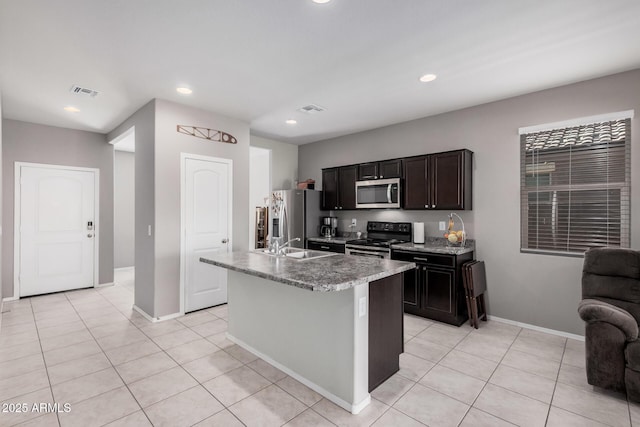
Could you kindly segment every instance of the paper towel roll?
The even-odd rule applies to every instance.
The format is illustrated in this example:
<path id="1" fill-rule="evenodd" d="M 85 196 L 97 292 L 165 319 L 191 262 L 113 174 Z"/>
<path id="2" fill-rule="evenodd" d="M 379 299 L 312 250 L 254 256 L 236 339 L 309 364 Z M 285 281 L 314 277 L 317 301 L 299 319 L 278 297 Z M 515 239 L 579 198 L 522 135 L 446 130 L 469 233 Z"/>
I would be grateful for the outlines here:
<path id="1" fill-rule="evenodd" d="M 416 243 L 423 243 L 425 242 L 425 238 L 424 223 L 422 222 L 414 222 L 413 225 L 413 242 Z"/>

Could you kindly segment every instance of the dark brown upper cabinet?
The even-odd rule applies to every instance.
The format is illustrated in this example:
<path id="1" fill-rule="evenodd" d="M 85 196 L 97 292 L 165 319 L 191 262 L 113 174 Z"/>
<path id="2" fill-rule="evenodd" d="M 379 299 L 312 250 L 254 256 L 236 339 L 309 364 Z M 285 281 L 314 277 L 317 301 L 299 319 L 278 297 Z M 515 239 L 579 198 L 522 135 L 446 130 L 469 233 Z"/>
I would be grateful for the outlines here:
<path id="1" fill-rule="evenodd" d="M 472 153 L 468 150 L 459 150 L 446 152 L 404 159 L 404 209 L 412 209 L 457 210 L 470 210 L 472 197 Z"/>
<path id="2" fill-rule="evenodd" d="M 404 209 L 426 209 L 429 204 L 428 183 L 427 176 L 428 156 L 421 156 L 404 160 Z"/>
<path id="3" fill-rule="evenodd" d="M 399 158 L 394 160 L 391 160 L 376 162 L 365 163 L 357 165 L 358 176 L 358 180 L 369 180 L 389 178 L 397 178 L 402 177 L 402 162 Z"/>
<path id="4" fill-rule="evenodd" d="M 325 169 L 322 170 L 322 209 L 327 210 L 356 209 L 356 203 L 355 184 L 357 176 L 357 165 Z"/>
<path id="5" fill-rule="evenodd" d="M 339 187 L 338 197 L 339 203 L 339 209 L 356 209 L 356 191 L 355 186 L 357 175 L 357 166 L 346 166 L 338 168 L 339 183 L 338 181 Z"/>
<path id="6" fill-rule="evenodd" d="M 333 210 L 338 208 L 338 168 L 322 169 L 322 210 Z"/>

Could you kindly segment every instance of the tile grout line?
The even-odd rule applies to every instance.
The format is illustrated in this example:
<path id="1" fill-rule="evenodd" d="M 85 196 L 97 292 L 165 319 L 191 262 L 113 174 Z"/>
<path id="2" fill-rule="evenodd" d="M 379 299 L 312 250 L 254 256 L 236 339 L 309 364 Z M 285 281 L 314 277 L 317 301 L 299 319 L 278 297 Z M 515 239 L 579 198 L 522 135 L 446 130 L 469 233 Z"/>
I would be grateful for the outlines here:
<path id="1" fill-rule="evenodd" d="M 416 421 L 424 425 L 425 424 L 399 409 L 393 406 L 398 402 L 417 385 L 427 388 L 466 405 L 468 404 L 425 385 L 419 383 L 432 369 L 439 365 L 442 360 L 455 349 L 455 345 L 444 355 L 436 363 L 411 353 L 403 352 L 433 364 L 433 366 L 426 371 L 418 380 L 414 381 L 399 374 L 401 377 L 414 382 L 414 384 L 397 399 L 389 407 L 385 413 L 389 411 L 391 408 Z M 408 343 L 422 333 L 436 324 L 432 323 L 410 339 L 404 344 Z M 461 339 L 460 339 L 456 345 L 466 338 L 472 331 L 470 331 Z M 470 409 L 468 409 L 460 421 L 462 422 Z M 419 338 L 418 339 L 431 343 L 430 341 Z M 442 344 L 432 343 L 443 346 Z"/>
<path id="2" fill-rule="evenodd" d="M 102 353 L 107 360 L 111 366 L 111 368 L 118 376 L 138 406 L 145 416 L 149 421 L 152 426 L 153 424 L 147 415 L 143 408 L 129 388 L 127 383 L 123 379 L 113 363 L 106 354 L 106 353 L 89 328 L 82 317 L 80 315 L 76 308 L 71 300 L 67 297 L 72 306 L 74 310 L 85 326 L 100 349 Z M 110 304 L 115 307 L 115 305 L 110 301 L 98 292 L 96 290 L 96 293 Z M 115 420 L 110 421 L 106 424 L 126 417 L 136 412 L 134 411 L 119 418 Z M 112 389 L 99 394 L 92 397 L 97 397 L 117 389 Z M 90 399 L 84 399 L 82 402 Z M 131 323 L 129 319 L 126 319 Z M 108 367 L 104 370 L 109 369 Z M 86 375 L 91 375 L 90 373 Z"/>
<path id="3" fill-rule="evenodd" d="M 492 416 L 508 423 L 513 424 L 513 423 L 498 416 L 482 410 L 474 406 L 480 396 L 490 382 L 491 378 L 492 378 L 509 351 L 512 347 L 515 342 L 524 329 L 520 327 L 518 332 L 505 352 L 497 363 L 490 376 L 486 380 L 484 385 L 474 400 L 465 414 L 461 422 L 464 420 L 472 408 L 479 410 Z"/>
<path id="4" fill-rule="evenodd" d="M 38 343 L 40 347 L 43 362 L 47 376 L 47 380 L 49 384 L 49 391 L 51 395 L 54 405 L 56 401 L 55 396 L 54 396 L 48 369 L 49 369 L 44 356 L 44 352 L 41 341 L 38 329 L 36 324 L 36 333 L 38 336 Z M 59 426 L 61 425 L 59 415 L 59 411 L 56 411 L 56 418 Z M 35 312 L 31 303 L 30 305 L 34 319 L 35 324 Z M 34 418 L 40 418 L 36 417 Z"/>

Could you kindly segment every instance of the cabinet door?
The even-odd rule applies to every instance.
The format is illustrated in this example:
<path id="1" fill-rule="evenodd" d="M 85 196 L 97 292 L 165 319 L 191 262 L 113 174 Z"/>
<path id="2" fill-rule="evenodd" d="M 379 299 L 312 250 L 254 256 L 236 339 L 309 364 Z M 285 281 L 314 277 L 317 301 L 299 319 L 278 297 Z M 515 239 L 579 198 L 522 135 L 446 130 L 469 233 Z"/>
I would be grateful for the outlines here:
<path id="1" fill-rule="evenodd" d="M 333 210 L 338 209 L 338 168 L 322 169 L 322 210 Z"/>
<path id="2" fill-rule="evenodd" d="M 455 210 L 470 209 L 471 200 L 470 175 L 471 177 L 470 153 L 461 150 L 459 151 L 436 154 L 431 156 L 431 207 L 437 209 Z"/>
<path id="3" fill-rule="evenodd" d="M 424 299 L 424 308 L 434 310 L 444 313 L 455 315 L 456 300 L 455 283 L 456 285 L 455 276 L 456 278 L 455 270 L 443 269 L 439 269 L 428 267 L 423 267 L 425 276 L 424 281 L 426 285 Z"/>
<path id="4" fill-rule="evenodd" d="M 404 159 L 404 209 L 426 209 L 428 204 L 427 193 L 428 189 L 427 184 L 427 156 L 423 157 Z"/>
<path id="5" fill-rule="evenodd" d="M 382 179 L 385 178 L 402 178 L 402 162 L 399 158 L 395 160 L 391 160 L 379 162 L 378 171 L 379 172 L 378 177 Z"/>
<path id="6" fill-rule="evenodd" d="M 405 309 L 418 308 L 419 304 L 419 272 L 420 266 L 415 269 L 404 272 L 404 303 Z"/>
<path id="7" fill-rule="evenodd" d="M 368 391 L 370 392 L 399 370 L 399 356 L 403 351 L 403 320 L 402 297 L 402 274 L 395 275 L 371 282 L 369 286 L 368 352 Z"/>
<path id="8" fill-rule="evenodd" d="M 339 167 L 338 171 L 338 183 L 339 189 L 338 193 L 339 209 L 356 209 L 356 193 L 355 186 L 357 174 L 357 166 L 352 166 Z"/>
<path id="9" fill-rule="evenodd" d="M 370 180 L 379 178 L 378 166 L 378 162 L 373 162 L 371 163 L 365 163 L 357 165 L 358 176 L 357 180 Z"/>

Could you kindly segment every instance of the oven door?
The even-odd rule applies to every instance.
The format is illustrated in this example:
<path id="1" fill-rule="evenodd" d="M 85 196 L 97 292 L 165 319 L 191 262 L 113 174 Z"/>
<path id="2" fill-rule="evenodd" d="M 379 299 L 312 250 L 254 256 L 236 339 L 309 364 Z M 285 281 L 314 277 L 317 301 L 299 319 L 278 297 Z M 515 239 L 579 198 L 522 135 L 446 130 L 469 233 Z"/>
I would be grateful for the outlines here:
<path id="1" fill-rule="evenodd" d="M 345 251 L 346 255 L 357 256 L 369 257 L 383 259 L 390 259 L 390 250 L 370 249 L 366 249 L 361 247 L 357 248 L 349 247 L 347 246 Z"/>
<path id="2" fill-rule="evenodd" d="M 400 178 L 365 181 L 356 181 L 356 208 L 400 208 L 401 193 L 400 186 Z"/>

